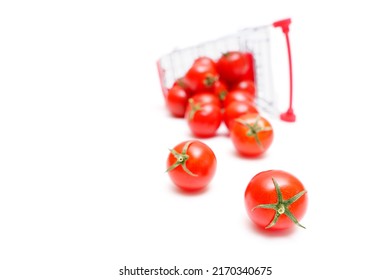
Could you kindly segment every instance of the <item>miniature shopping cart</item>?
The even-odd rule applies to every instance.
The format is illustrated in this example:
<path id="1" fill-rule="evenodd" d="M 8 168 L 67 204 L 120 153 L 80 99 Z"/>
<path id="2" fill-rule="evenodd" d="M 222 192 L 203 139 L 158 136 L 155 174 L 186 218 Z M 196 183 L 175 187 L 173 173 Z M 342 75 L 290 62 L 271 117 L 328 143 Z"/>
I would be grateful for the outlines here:
<path id="1" fill-rule="evenodd" d="M 265 112 L 273 116 L 279 116 L 283 121 L 295 122 L 295 115 L 292 106 L 292 99 L 293 95 L 292 86 L 292 68 L 289 32 L 290 19 L 285 19 L 273 23 L 272 25 L 268 25 L 243 29 L 236 33 L 211 41 L 205 42 L 199 45 L 173 51 L 157 60 L 157 64 L 162 90 L 165 95 L 176 79 L 182 77 L 190 67 L 194 60 L 201 56 L 207 56 L 213 59 L 217 59 L 223 53 L 236 50 L 251 53 L 253 57 L 254 61 L 255 82 L 257 90 L 257 96 L 256 103 L 261 112 Z M 286 39 L 289 64 L 290 92 L 289 97 L 289 107 L 286 112 L 281 114 L 277 104 L 277 97 L 274 92 L 271 65 L 271 59 L 270 50 L 271 46 L 270 39 L 271 32 L 274 27 L 280 27 L 284 34 Z"/>

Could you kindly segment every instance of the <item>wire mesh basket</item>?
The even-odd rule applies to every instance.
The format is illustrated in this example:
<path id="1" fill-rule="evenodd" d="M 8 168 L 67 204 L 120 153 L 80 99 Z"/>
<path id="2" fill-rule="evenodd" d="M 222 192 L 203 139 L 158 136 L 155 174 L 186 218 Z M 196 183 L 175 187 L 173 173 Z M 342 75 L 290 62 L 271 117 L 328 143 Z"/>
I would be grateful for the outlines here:
<path id="1" fill-rule="evenodd" d="M 277 106 L 277 97 L 274 91 L 271 64 L 271 42 L 270 38 L 272 27 L 281 27 L 286 36 L 289 56 L 290 69 L 290 106 L 288 112 L 280 115 L 282 120 L 289 121 L 295 121 L 295 116 L 292 110 L 292 75 L 290 46 L 288 38 L 289 25 L 291 21 L 290 19 L 285 19 L 269 25 L 247 28 L 223 37 L 186 48 L 174 50 L 170 53 L 163 56 L 157 61 L 157 65 L 162 89 L 164 96 L 177 79 L 183 76 L 190 67 L 195 59 L 201 56 L 206 56 L 216 60 L 224 53 L 231 51 L 240 51 L 252 54 L 255 77 L 254 76 L 257 92 L 256 103 L 261 112 L 265 112 L 273 116 L 277 116 L 280 112 Z M 288 114 L 287 119 L 281 115 Z"/>

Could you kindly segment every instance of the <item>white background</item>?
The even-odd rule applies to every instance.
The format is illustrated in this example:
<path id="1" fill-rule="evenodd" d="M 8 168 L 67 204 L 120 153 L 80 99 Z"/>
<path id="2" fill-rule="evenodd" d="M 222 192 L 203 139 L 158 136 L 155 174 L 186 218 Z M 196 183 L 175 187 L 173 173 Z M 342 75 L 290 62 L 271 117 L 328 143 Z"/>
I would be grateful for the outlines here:
<path id="1" fill-rule="evenodd" d="M 273 266 L 273 275 L 264 279 L 327 279 L 338 278 L 383 279 L 388 277 L 389 225 L 389 138 L 388 133 L 390 84 L 389 79 L 390 51 L 388 12 L 382 1 L 293 1 L 82 1 L 2 1 L 0 5 L 0 279 L 150 279 L 146 277 L 119 277 L 119 269 L 125 266 L 199 268 L 212 270 L 212 266 Z M 275 129 L 275 141 L 263 159 L 249 160 L 238 157 L 229 139 L 223 135 L 205 141 L 214 151 L 219 162 L 216 176 L 206 191 L 197 195 L 184 195 L 175 189 L 164 171 L 169 148 L 192 137 L 184 121 L 171 118 L 165 109 L 156 68 L 156 59 L 174 48 L 188 46 L 247 27 L 267 24 L 291 16 L 291 45 L 293 54 L 296 124 L 270 119 Z M 297 228 L 284 234 L 267 234 L 254 228 L 245 211 L 243 197 L 246 186 L 255 173 L 269 169 L 283 169 L 296 175 L 307 187 L 310 206 L 302 222 L 308 229 Z M 288 93 L 285 61 L 279 57 L 274 67 L 275 89 L 281 97 Z M 283 38 L 280 31 L 275 37 L 274 54 L 286 55 Z M 201 277 L 165 277 L 171 279 L 215 279 L 210 275 Z M 246 277 L 231 276 L 230 279 L 257 279 L 261 277 Z"/>

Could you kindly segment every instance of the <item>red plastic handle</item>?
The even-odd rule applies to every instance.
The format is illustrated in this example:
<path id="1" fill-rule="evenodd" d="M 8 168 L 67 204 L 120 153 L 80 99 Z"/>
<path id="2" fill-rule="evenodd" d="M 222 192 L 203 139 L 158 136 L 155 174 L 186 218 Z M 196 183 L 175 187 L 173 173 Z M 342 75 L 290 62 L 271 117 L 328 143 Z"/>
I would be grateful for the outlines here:
<path id="1" fill-rule="evenodd" d="M 286 39 L 288 55 L 289 65 L 289 75 L 290 85 L 289 106 L 288 110 L 280 115 L 281 120 L 289 122 L 295 122 L 296 118 L 296 114 L 295 116 L 292 106 L 293 94 L 293 80 L 292 63 L 291 50 L 289 36 L 289 27 L 291 23 L 291 19 L 289 17 L 288 19 L 284 19 L 279 21 L 274 22 L 273 25 L 276 29 L 276 27 L 280 27 L 285 35 Z"/>

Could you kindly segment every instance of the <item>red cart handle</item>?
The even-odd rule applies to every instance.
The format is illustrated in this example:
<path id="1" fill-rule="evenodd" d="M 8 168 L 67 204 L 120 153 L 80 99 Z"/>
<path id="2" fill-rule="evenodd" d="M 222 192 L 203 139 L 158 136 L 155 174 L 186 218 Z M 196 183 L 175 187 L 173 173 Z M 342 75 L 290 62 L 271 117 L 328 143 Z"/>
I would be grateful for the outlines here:
<path id="1" fill-rule="evenodd" d="M 290 85 L 289 106 L 288 110 L 280 115 L 281 120 L 289 122 L 295 122 L 296 118 L 296 114 L 295 116 L 292 106 L 293 94 L 293 84 L 292 65 L 291 50 L 290 46 L 289 35 L 289 26 L 291 22 L 291 18 L 287 18 L 289 19 L 286 19 L 274 22 L 273 25 L 275 27 L 281 27 L 282 30 L 285 35 L 286 39 L 288 55 L 289 65 L 289 75 Z"/>

